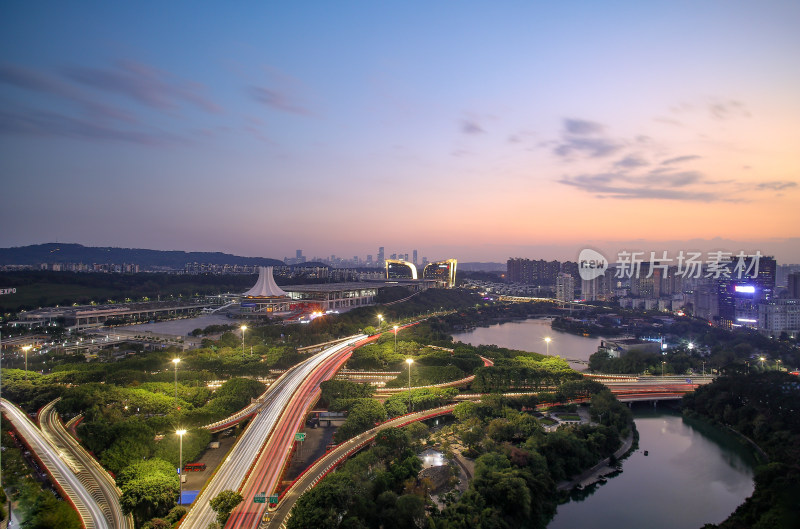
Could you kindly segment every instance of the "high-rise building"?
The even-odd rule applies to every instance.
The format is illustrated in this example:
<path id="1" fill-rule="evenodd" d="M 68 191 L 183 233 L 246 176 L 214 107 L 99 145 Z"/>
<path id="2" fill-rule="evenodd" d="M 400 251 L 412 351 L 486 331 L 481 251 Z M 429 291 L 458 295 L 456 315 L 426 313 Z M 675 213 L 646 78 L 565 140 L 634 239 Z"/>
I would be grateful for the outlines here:
<path id="1" fill-rule="evenodd" d="M 649 299 L 658 298 L 661 296 L 662 276 L 663 268 L 656 262 L 651 270 L 650 262 L 642 262 L 640 268 L 639 273 L 630 279 L 631 288 L 631 297 Z"/>
<path id="2" fill-rule="evenodd" d="M 507 277 L 510 282 L 517 283 L 544 285 L 554 285 L 557 277 L 561 269 L 561 262 L 555 261 L 533 260 L 518 258 L 510 258 L 507 262 Z"/>
<path id="3" fill-rule="evenodd" d="M 379 247 L 377 255 L 377 262 L 379 266 L 383 266 L 383 264 L 385 260 L 384 247 Z"/>
<path id="4" fill-rule="evenodd" d="M 747 257 L 743 262 L 744 268 L 741 279 L 735 270 L 736 262 L 729 278 L 722 277 L 716 280 L 717 285 L 719 324 L 726 329 L 737 326 L 757 327 L 759 314 L 758 304 L 772 301 L 775 288 L 776 265 L 775 258 L 761 256 L 757 259 Z"/>
<path id="5" fill-rule="evenodd" d="M 800 300 L 796 299 L 779 299 L 769 303 L 763 303 L 758 306 L 758 326 L 760 331 L 770 336 L 779 338 L 782 333 L 786 333 L 788 337 L 793 339 L 800 334 Z"/>
<path id="6" fill-rule="evenodd" d="M 418 263 L 418 252 L 415 248 L 415 250 L 413 250 L 413 256 L 412 260 L 413 264 L 417 265 Z"/>
<path id="7" fill-rule="evenodd" d="M 788 288 L 789 298 L 794 299 L 800 299 L 800 272 L 796 272 L 788 274 Z"/>
<path id="8" fill-rule="evenodd" d="M 575 280 L 569 273 L 559 273 L 556 279 L 556 298 L 560 301 L 573 301 L 575 298 L 574 292 Z"/>

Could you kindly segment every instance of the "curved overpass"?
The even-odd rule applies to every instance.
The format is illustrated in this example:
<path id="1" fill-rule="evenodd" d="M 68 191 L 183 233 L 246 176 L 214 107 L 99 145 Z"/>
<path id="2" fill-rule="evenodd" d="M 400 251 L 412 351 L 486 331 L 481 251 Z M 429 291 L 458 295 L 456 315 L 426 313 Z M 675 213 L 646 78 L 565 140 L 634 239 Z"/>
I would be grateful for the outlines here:
<path id="1" fill-rule="evenodd" d="M 53 483 L 77 511 L 86 529 L 111 529 L 112 527 L 93 497 L 73 471 L 71 464 L 34 424 L 25 413 L 7 400 L 1 399 L 0 406 L 13 425 L 52 479 Z"/>
<path id="2" fill-rule="evenodd" d="M 102 511 L 111 528 L 133 529 L 134 525 L 132 515 L 124 516 L 119 501 L 121 494 L 114 480 L 102 467 L 67 431 L 55 410 L 55 405 L 60 398 L 47 404 L 40 410 L 38 418 L 42 432 L 49 442 L 57 449 L 60 456 L 68 461 L 71 468 Z"/>

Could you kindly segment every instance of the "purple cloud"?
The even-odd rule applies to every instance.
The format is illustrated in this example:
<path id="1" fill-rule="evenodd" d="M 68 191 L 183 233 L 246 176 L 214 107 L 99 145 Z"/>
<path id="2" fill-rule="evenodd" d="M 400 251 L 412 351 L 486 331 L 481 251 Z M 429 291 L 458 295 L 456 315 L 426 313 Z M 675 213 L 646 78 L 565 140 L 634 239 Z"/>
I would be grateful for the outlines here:
<path id="1" fill-rule="evenodd" d="M 113 119 L 130 123 L 136 123 L 136 118 L 119 108 L 95 101 L 75 87 L 56 78 L 30 69 L 9 64 L 0 64 L 0 83 L 31 91 L 58 97 L 83 107 L 86 112 L 94 117 Z"/>
<path id="2" fill-rule="evenodd" d="M 77 67 L 67 69 L 64 73 L 66 77 L 81 84 L 100 90 L 124 96 L 146 106 L 161 110 L 169 110 L 178 107 L 180 103 L 189 103 L 209 113 L 220 113 L 222 109 L 202 94 L 203 87 L 196 83 L 179 82 L 167 73 L 136 61 L 118 61 L 113 68 L 106 69 Z"/>
<path id="3" fill-rule="evenodd" d="M 568 134 L 579 135 L 586 135 L 599 134 L 603 132 L 605 128 L 602 124 L 586 120 L 574 119 L 564 119 L 564 126 L 565 130 Z"/>
<path id="4" fill-rule="evenodd" d="M 465 120 L 467 119 L 461 121 L 461 131 L 462 133 L 471 135 L 482 134 L 486 132 L 478 123 L 472 120 Z"/>
<path id="5" fill-rule="evenodd" d="M 183 143 L 183 140 L 171 135 L 160 133 L 155 134 L 139 131 L 125 130 L 52 112 L 28 110 L 24 112 L 14 112 L 0 109 L 0 134 L 7 135 L 26 135 L 40 137 L 63 137 L 79 139 L 120 141 L 150 146 L 165 146 Z"/>
<path id="6" fill-rule="evenodd" d="M 661 165 L 670 165 L 698 159 L 701 159 L 702 157 L 698 155 L 683 155 L 685 156 L 680 156 L 668 159 L 661 162 Z"/>
<path id="7" fill-rule="evenodd" d="M 289 97 L 277 90 L 258 86 L 250 86 L 249 91 L 250 95 L 257 101 L 273 108 L 289 113 L 301 115 L 310 115 L 311 113 L 308 109 L 291 101 Z"/>

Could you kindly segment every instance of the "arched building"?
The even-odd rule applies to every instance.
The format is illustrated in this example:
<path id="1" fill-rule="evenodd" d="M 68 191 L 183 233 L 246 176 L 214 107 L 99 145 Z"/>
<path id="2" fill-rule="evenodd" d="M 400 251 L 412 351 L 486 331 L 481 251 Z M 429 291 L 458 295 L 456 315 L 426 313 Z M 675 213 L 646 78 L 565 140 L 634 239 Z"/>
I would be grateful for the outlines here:
<path id="1" fill-rule="evenodd" d="M 430 279 L 435 280 L 448 288 L 454 287 L 456 283 L 456 275 L 457 259 L 448 259 L 427 264 L 423 271 L 423 279 Z"/>
<path id="2" fill-rule="evenodd" d="M 418 279 L 417 267 L 412 263 L 404 260 L 394 259 L 385 259 L 386 279 L 411 279 L 415 280 Z"/>

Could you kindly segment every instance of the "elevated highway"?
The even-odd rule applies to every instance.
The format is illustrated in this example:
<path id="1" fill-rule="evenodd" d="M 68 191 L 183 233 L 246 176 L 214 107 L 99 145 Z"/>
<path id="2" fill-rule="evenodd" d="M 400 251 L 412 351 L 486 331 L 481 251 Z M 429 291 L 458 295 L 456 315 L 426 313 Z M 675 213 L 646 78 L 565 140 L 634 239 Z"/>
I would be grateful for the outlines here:
<path id="1" fill-rule="evenodd" d="M 299 387 L 327 361 L 351 348 L 350 341 L 331 347 L 290 369 L 272 385 L 263 401 L 255 412 L 255 416 L 207 485 L 199 494 L 190 510 L 181 523 L 181 527 L 196 528 L 205 528 L 215 520 L 216 516 L 209 504 L 210 500 L 224 490 L 240 490 L 253 468 L 262 450 Z"/>
<path id="2" fill-rule="evenodd" d="M 97 504 L 93 496 L 87 489 L 76 474 L 78 470 L 71 467 L 73 463 L 53 445 L 28 417 L 25 413 L 7 400 L 1 399 L 0 407 L 36 458 L 51 477 L 53 483 L 59 490 L 65 499 L 70 502 L 78 513 L 85 528 L 90 529 L 113 529 L 103 511 Z"/>
<path id="3" fill-rule="evenodd" d="M 122 529 L 134 529 L 132 515 L 124 516 L 119 501 L 121 493 L 114 480 L 102 467 L 69 433 L 64 426 L 55 410 L 55 405 L 60 398 L 45 405 L 40 411 L 38 417 L 43 436 L 56 448 L 62 459 L 69 462 L 69 466 L 86 489 L 103 513 L 110 527 Z"/>

